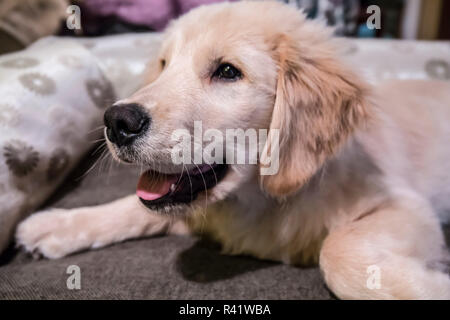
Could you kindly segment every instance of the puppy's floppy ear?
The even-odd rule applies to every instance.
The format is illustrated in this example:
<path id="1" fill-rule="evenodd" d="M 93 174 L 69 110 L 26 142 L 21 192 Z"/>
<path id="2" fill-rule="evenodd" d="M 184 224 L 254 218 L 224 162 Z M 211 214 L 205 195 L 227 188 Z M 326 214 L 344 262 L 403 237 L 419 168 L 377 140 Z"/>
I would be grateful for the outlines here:
<path id="1" fill-rule="evenodd" d="M 284 197 L 295 192 L 310 179 L 328 158 L 332 157 L 357 126 L 367 118 L 368 112 L 365 100 L 368 89 L 358 78 L 337 61 L 334 51 L 327 43 L 313 43 L 302 50 L 297 46 L 302 44 L 295 42 L 283 35 L 275 40 L 274 51 L 274 58 L 279 66 L 275 101 L 269 130 L 279 129 L 279 170 L 275 175 L 260 175 L 262 188 L 271 195 L 275 197 Z M 269 138 L 265 147 L 265 152 L 274 148 Z M 262 163 L 267 163 L 267 154 L 263 153 L 261 157 Z"/>

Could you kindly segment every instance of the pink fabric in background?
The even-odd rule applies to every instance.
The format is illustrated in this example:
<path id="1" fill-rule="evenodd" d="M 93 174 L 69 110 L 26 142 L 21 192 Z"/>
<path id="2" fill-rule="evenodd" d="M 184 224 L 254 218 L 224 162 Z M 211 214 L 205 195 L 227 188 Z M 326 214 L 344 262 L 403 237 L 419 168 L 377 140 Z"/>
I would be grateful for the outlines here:
<path id="1" fill-rule="evenodd" d="M 162 30 L 170 20 L 200 5 L 219 2 L 223 2 L 225 0 L 84 0 L 83 7 L 87 9 L 91 15 L 102 16 L 115 16 L 130 23 L 147 26 L 157 30 Z"/>

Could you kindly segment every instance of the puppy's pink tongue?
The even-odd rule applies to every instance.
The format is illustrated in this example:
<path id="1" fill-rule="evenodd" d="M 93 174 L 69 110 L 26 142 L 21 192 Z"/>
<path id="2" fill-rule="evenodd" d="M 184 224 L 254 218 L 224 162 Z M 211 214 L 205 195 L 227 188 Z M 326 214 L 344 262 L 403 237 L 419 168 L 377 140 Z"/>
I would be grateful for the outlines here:
<path id="1" fill-rule="evenodd" d="M 136 192 L 137 196 L 144 200 L 149 200 L 147 201 L 155 200 L 162 197 L 168 193 L 171 185 L 177 181 L 177 177 L 161 174 L 155 172 L 147 171 L 141 175 L 140 179 L 139 179 Z"/>

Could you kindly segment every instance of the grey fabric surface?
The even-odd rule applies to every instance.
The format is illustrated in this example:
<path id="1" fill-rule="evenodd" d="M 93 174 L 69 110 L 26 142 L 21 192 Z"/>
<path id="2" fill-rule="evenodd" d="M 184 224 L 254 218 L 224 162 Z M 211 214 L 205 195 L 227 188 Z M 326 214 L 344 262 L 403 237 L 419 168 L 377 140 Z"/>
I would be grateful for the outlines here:
<path id="1" fill-rule="evenodd" d="M 221 255 L 216 245 L 192 237 L 170 236 L 130 241 L 94 251 L 83 252 L 58 260 L 34 260 L 26 254 L 11 247 L 0 259 L 0 299 L 182 299 L 328 299 L 333 297 L 326 287 L 317 268 L 306 268 L 302 269 L 246 257 L 234 257 Z M 103 203 L 133 192 L 139 172 L 135 168 L 114 164 L 110 167 L 108 162 L 99 163 L 83 180 L 79 178 L 91 165 L 92 159 L 81 164 L 46 206 L 69 208 Z M 81 270 L 81 290 L 67 290 L 66 280 L 69 276 L 66 272 L 69 265 L 78 265 Z"/>

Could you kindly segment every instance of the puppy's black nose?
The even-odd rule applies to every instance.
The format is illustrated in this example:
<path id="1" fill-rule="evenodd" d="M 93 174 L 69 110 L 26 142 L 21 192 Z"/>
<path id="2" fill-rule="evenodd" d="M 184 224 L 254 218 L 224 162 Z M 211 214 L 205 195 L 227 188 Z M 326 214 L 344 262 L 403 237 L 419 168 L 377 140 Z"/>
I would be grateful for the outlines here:
<path id="1" fill-rule="evenodd" d="M 131 104 L 113 105 L 107 109 L 104 115 L 104 123 L 107 129 L 107 135 L 109 140 L 119 146 L 123 146 L 128 145 L 134 141 L 139 136 L 145 133 L 150 125 L 151 119 L 143 107 L 138 104 L 130 103 Z"/>

